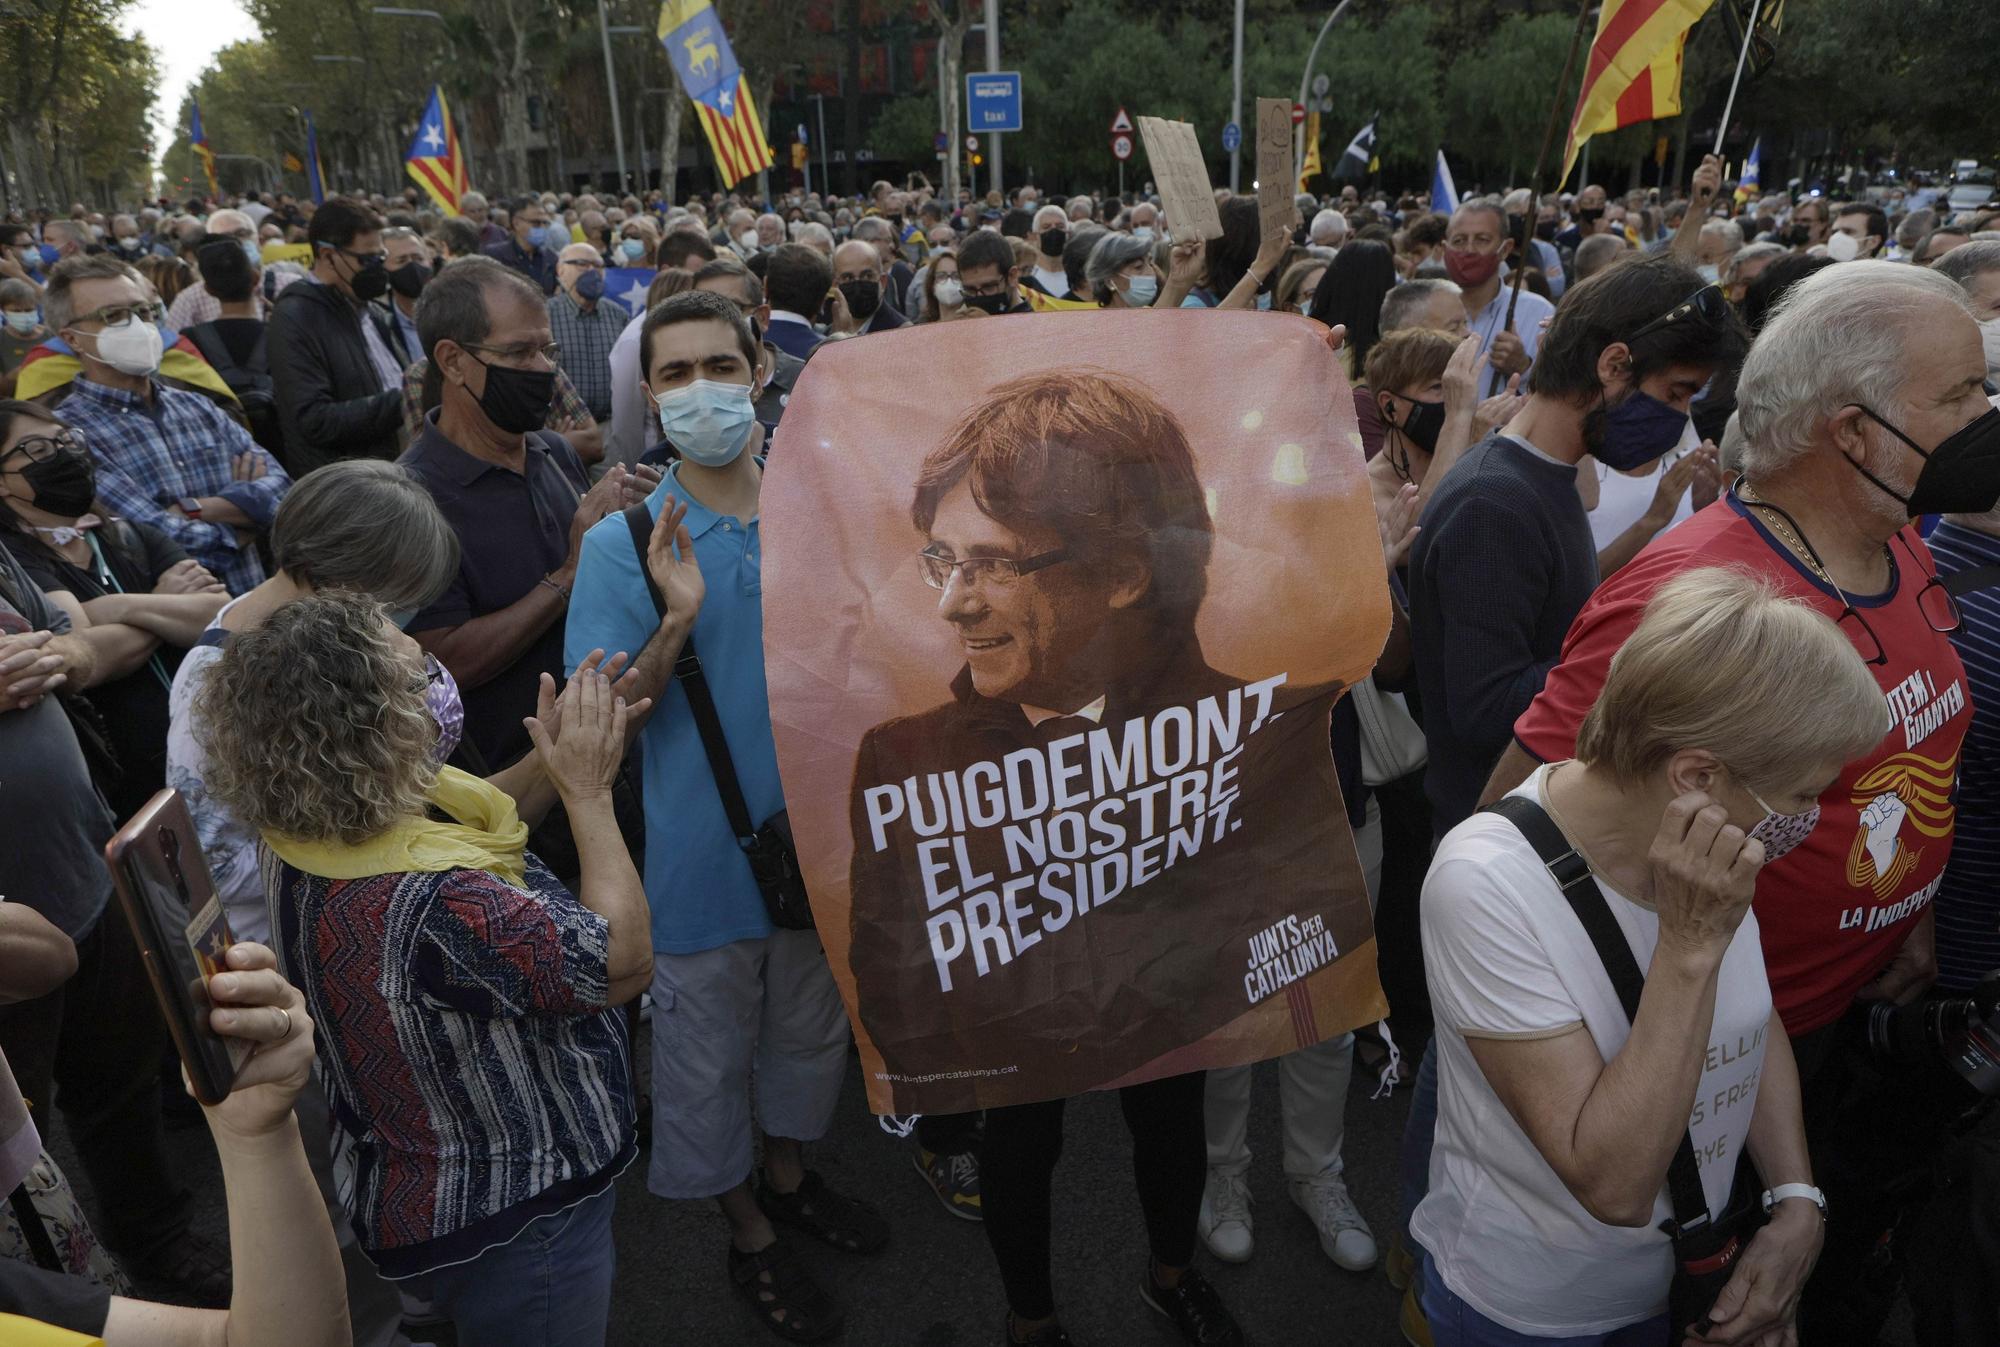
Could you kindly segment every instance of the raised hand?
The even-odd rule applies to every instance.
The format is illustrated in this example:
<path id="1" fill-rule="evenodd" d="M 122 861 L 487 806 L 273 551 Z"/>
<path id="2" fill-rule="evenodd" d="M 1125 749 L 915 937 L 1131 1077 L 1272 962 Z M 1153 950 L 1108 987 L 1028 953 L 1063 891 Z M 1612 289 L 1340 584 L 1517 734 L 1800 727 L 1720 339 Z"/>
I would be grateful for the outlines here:
<path id="1" fill-rule="evenodd" d="M 689 631 L 705 597 L 705 584 L 685 520 L 689 505 L 675 498 L 664 505 L 650 537 L 646 562 L 648 571 L 666 601 L 669 615 L 686 622 Z"/>

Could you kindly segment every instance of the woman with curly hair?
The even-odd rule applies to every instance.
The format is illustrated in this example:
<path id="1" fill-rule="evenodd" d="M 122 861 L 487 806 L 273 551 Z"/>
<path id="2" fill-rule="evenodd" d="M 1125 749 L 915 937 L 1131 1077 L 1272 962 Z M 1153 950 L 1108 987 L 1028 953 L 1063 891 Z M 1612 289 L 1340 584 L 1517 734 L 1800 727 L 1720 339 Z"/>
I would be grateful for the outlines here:
<path id="1" fill-rule="evenodd" d="M 603 1343 L 611 1290 L 613 1182 L 635 1155 L 629 1051 L 618 1006 L 635 999 L 651 979 L 650 910 L 610 805 L 629 723 L 651 707 L 646 699 L 627 706 L 595 654 L 561 691 L 543 674 L 537 714 L 525 720 L 540 764 L 535 783 L 487 781 L 437 762 L 438 726 L 426 704 L 433 669 L 378 601 L 332 590 L 296 599 L 230 641 L 196 700 L 207 743 L 209 788 L 259 834 L 279 948 L 321 1031 L 320 1064 L 339 1125 L 356 1139 L 353 1213 L 361 1245 L 377 1265 L 454 1319 L 460 1344 Z M 543 779 L 562 797 L 575 836 L 583 875 L 573 897 L 525 846 L 529 824 L 550 805 Z"/>

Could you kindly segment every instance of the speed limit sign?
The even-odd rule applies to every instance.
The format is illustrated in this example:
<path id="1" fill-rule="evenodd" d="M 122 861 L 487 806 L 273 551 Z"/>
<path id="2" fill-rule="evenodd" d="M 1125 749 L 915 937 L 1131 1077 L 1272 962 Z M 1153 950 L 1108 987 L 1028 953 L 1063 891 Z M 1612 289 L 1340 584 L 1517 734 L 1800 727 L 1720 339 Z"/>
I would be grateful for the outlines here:
<path id="1" fill-rule="evenodd" d="M 1111 137 L 1111 150 L 1115 158 L 1121 161 L 1129 160 L 1133 152 L 1133 145 L 1131 135 L 1122 133 Z"/>

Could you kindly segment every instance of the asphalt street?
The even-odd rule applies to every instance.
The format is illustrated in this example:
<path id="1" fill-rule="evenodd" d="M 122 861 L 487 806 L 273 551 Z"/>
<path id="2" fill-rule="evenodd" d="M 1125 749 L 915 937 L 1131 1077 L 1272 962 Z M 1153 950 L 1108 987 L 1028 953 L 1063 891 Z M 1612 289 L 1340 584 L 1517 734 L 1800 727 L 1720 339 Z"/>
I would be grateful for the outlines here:
<path id="1" fill-rule="evenodd" d="M 859 1068 L 852 1061 L 833 1131 L 809 1152 L 809 1160 L 837 1189 L 875 1201 L 894 1226 L 889 1247 L 871 1258 L 848 1255 L 808 1242 L 800 1245 L 808 1263 L 847 1307 L 842 1343 L 908 1347 L 985 1347 L 1003 1340 L 1001 1290 L 980 1226 L 948 1216 L 911 1165 L 912 1142 L 889 1137 L 866 1110 Z M 1268 1062 L 1256 1070 L 1251 1130 L 1257 1248 L 1248 1264 L 1226 1266 L 1202 1251 L 1199 1262 L 1237 1315 L 1251 1344 L 1338 1344 L 1342 1347 L 1386 1347 L 1403 1341 L 1395 1326 L 1398 1298 L 1381 1273 L 1347 1274 L 1326 1259 L 1307 1220 L 1287 1198 L 1280 1166 L 1276 1071 Z M 1062 1316 L 1079 1347 L 1168 1347 L 1180 1339 L 1138 1298 L 1137 1286 L 1146 1258 L 1143 1226 L 1132 1186 L 1130 1146 L 1114 1096 L 1096 1093 L 1071 1102 L 1056 1189 L 1055 1279 Z M 726 1225 L 711 1203 L 667 1202 L 646 1192 L 644 1152 L 620 1181 L 616 1225 L 618 1270 L 609 1340 L 612 1347 L 758 1347 L 783 1341 L 760 1324 L 726 1281 Z M 1348 1107 L 1348 1178 L 1356 1200 L 1385 1244 L 1395 1206 L 1395 1158 L 1408 1094 L 1371 1102 L 1371 1082 L 1358 1073 Z M 198 1195 L 197 1226 L 219 1242 L 227 1241 L 219 1175 L 210 1139 L 197 1122 L 168 1134 L 177 1170 Z M 88 1186 L 66 1145 L 58 1115 L 51 1146 L 91 1207 Z M 449 1347 L 453 1336 L 446 1328 L 418 1334 Z M 647 1061 L 643 1030 L 636 1061 Z"/>

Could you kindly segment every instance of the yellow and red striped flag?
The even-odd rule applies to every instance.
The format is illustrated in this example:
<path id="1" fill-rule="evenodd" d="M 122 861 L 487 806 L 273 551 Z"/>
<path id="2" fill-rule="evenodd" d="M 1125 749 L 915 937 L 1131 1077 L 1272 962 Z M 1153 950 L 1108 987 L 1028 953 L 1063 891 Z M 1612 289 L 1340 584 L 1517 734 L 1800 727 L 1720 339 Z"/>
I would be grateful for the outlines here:
<path id="1" fill-rule="evenodd" d="M 406 171 L 447 215 L 461 215 L 460 198 L 470 191 L 468 168 L 441 86 L 435 86 L 406 156 Z M 313 159 L 317 165 L 316 143 Z"/>
<path id="2" fill-rule="evenodd" d="M 739 73 L 735 89 L 724 93 L 719 100 L 730 110 L 725 114 L 706 102 L 696 101 L 694 106 L 716 157 L 719 173 L 725 187 L 731 187 L 774 164 L 774 156 L 756 112 L 746 77 Z"/>
<path id="3" fill-rule="evenodd" d="M 190 130 L 190 146 L 199 159 L 204 169 L 210 197 L 215 198 L 220 196 L 216 167 L 216 160 L 208 143 L 199 107 L 198 100 L 191 100 L 192 107 Z"/>
<path id="4" fill-rule="evenodd" d="M 717 161 L 719 173 L 726 187 L 773 166 L 774 156 L 756 112 L 748 83 L 710 0 L 664 0 L 656 26 L 657 37 L 666 50 L 681 85 L 694 104 Z"/>
<path id="5" fill-rule="evenodd" d="M 1606 0 L 1601 10 L 1568 135 L 1561 181 L 1566 181 L 1583 143 L 1593 135 L 1636 123 L 1679 115 L 1683 50 L 1688 29 L 1709 9 L 1714 0 Z"/>

